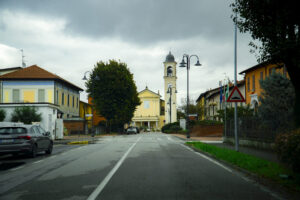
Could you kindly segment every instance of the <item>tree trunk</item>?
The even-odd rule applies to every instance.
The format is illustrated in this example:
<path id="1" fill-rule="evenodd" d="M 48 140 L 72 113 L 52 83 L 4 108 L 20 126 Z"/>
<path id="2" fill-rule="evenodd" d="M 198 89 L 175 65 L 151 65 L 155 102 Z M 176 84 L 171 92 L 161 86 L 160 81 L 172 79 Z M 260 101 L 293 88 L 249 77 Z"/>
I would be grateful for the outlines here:
<path id="1" fill-rule="evenodd" d="M 296 128 L 299 128 L 300 126 L 300 77 L 299 79 L 300 71 L 300 55 L 299 55 L 296 53 L 291 53 L 288 60 L 284 61 L 284 62 L 286 65 L 288 73 L 290 77 L 292 83 L 295 89 L 295 96 L 294 115 L 294 120 Z"/>

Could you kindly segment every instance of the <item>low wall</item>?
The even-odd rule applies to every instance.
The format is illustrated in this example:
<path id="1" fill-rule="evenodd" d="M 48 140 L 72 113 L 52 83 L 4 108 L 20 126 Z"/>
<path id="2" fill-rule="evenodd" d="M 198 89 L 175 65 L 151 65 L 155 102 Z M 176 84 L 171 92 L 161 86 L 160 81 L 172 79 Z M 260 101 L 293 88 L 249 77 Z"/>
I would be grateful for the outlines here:
<path id="1" fill-rule="evenodd" d="M 209 136 L 222 137 L 223 135 L 223 125 L 194 125 L 194 126 L 191 131 L 191 136 L 196 136 L 200 137 Z"/>
<path id="2" fill-rule="evenodd" d="M 245 139 L 239 139 L 239 143 L 241 146 L 245 146 L 258 148 L 261 149 L 273 150 L 275 145 L 274 143 L 268 142 L 259 141 L 255 140 Z M 231 137 L 224 137 L 224 141 L 225 143 L 229 143 L 233 144 L 235 143 L 235 139 Z"/>
<path id="3" fill-rule="evenodd" d="M 83 134 L 84 132 L 84 121 L 78 121 L 64 120 L 64 126 L 68 131 L 68 133 L 69 135 L 74 134 Z"/>

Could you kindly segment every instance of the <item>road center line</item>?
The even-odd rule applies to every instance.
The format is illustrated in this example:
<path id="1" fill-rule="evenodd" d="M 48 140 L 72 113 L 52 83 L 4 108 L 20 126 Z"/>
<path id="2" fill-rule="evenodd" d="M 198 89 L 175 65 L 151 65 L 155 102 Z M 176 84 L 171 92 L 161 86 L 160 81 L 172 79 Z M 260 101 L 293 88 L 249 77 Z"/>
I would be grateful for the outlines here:
<path id="1" fill-rule="evenodd" d="M 88 200 L 95 200 L 97 197 L 102 191 L 107 184 L 115 173 L 117 171 L 124 161 L 134 147 L 139 141 L 141 138 L 142 137 L 138 138 L 136 142 L 133 144 L 131 146 L 122 157 L 109 173 L 107 175 L 94 191 L 93 191 L 87 199 Z"/>

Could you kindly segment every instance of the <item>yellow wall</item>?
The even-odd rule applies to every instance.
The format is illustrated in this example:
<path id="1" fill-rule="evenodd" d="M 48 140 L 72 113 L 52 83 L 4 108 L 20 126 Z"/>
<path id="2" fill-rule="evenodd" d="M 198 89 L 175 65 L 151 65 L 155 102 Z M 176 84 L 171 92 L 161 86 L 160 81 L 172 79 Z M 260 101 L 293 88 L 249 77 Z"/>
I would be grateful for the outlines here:
<path id="1" fill-rule="evenodd" d="M 279 73 L 279 72 L 283 74 L 284 72 L 284 68 L 282 67 L 279 69 L 275 69 L 278 65 L 274 64 L 267 64 L 269 65 L 262 66 L 253 70 L 246 72 L 245 77 L 245 85 L 246 103 L 249 104 L 250 104 L 251 99 L 250 95 L 255 94 L 257 94 L 257 96 L 260 96 L 262 92 L 262 90 L 259 82 L 261 78 L 261 71 L 263 74 L 263 80 L 268 76 L 270 75 L 270 70 L 274 69 L 277 73 Z M 255 88 L 253 88 L 253 74 L 255 77 Z M 289 78 L 289 76 L 287 73 L 287 77 Z M 248 89 L 248 84 L 250 84 L 249 87 Z"/>
<path id="2" fill-rule="evenodd" d="M 35 102 L 35 91 L 33 90 L 24 90 L 23 92 L 23 96 L 24 102 Z"/>
<path id="3" fill-rule="evenodd" d="M 139 94 L 139 97 L 141 101 L 141 105 L 137 107 L 137 108 L 134 115 L 137 116 L 160 116 L 160 100 L 159 96 L 152 93 L 148 91 L 144 91 L 143 93 Z"/>
<path id="4" fill-rule="evenodd" d="M 10 90 L 4 90 L 4 103 L 10 103 L 11 99 L 10 101 L 11 98 L 10 97 L 11 93 Z"/>
<path id="5" fill-rule="evenodd" d="M 54 101 L 53 94 L 53 90 L 48 89 L 47 91 L 48 99 L 49 104 L 50 103 L 54 103 L 53 99 Z"/>
<path id="6" fill-rule="evenodd" d="M 205 115 L 204 111 L 205 107 L 204 104 L 205 100 L 204 96 L 202 97 L 201 98 L 197 103 L 197 107 L 201 107 L 200 108 L 202 107 L 202 113 L 199 117 L 199 120 L 204 120 L 205 118 L 205 117 L 204 113 Z"/>

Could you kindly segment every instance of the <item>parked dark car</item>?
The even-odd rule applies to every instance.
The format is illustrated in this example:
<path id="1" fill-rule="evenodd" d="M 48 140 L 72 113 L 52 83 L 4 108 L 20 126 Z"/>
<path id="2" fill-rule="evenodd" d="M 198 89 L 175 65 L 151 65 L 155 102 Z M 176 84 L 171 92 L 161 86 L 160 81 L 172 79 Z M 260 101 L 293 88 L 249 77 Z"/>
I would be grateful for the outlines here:
<path id="1" fill-rule="evenodd" d="M 42 128 L 38 125 L 26 125 L 18 123 L 13 123 L 3 126 L 2 124 L 0 127 L 0 154 L 11 154 L 16 155 L 20 153 L 27 153 L 32 157 L 36 157 L 37 153 L 43 151 L 47 154 L 51 154 L 53 147 L 53 141 L 50 137 L 50 132 L 47 132 Z"/>
<path id="2" fill-rule="evenodd" d="M 126 130 L 127 134 L 135 134 L 139 133 L 139 129 L 136 127 L 128 127 L 127 132 Z"/>

